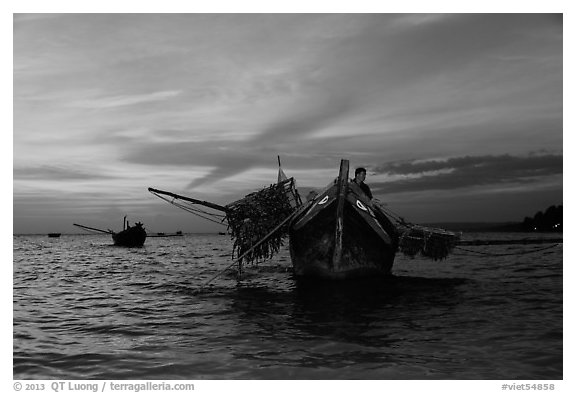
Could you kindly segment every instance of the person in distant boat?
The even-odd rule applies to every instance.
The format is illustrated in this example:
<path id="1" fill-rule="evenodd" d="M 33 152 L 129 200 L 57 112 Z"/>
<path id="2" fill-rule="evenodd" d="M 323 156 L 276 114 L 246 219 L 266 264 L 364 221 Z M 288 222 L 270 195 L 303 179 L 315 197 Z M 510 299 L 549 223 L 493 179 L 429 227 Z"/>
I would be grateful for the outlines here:
<path id="1" fill-rule="evenodd" d="M 362 167 L 360 167 L 355 169 L 355 177 L 352 181 L 358 185 L 369 199 L 372 200 L 373 196 L 371 192 L 370 187 L 366 184 L 364 182 L 366 178 L 366 169 Z"/>

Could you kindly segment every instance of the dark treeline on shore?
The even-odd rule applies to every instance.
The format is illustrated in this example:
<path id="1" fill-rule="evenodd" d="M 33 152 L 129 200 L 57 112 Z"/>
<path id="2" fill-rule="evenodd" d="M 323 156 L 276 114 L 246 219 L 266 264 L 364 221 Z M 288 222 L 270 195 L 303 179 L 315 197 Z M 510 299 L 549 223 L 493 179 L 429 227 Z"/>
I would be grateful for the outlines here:
<path id="1" fill-rule="evenodd" d="M 563 232 L 563 205 L 551 206 L 546 209 L 544 213 L 541 210 L 532 217 L 526 217 L 522 224 L 523 228 L 527 231 L 550 232 Z"/>

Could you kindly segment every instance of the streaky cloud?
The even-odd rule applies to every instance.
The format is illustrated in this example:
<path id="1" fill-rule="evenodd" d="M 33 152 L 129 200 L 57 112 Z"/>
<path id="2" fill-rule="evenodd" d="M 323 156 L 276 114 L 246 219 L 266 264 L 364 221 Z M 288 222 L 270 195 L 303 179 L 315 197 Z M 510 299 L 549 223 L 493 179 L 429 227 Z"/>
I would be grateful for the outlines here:
<path id="1" fill-rule="evenodd" d="M 69 105 L 73 107 L 88 109 L 105 109 L 128 106 L 167 100 L 179 95 L 180 91 L 161 91 L 152 93 L 136 95 L 124 95 L 112 96 L 94 97 L 96 98 L 82 100 L 70 103 Z"/>
<path id="2" fill-rule="evenodd" d="M 219 160 L 216 168 L 206 175 L 190 182 L 186 189 L 192 189 L 205 184 L 234 176 L 251 168 L 263 160 L 255 150 L 263 154 L 274 155 L 274 145 L 287 141 L 292 141 L 304 137 L 331 125 L 352 113 L 356 107 L 355 100 L 351 97 L 334 95 L 320 98 L 313 102 L 307 101 L 307 106 L 299 105 L 293 106 L 288 114 L 266 127 L 262 132 L 242 143 Z M 246 153 L 252 149 L 251 155 Z"/>
<path id="3" fill-rule="evenodd" d="M 443 160 L 431 160 L 403 161 L 386 163 L 370 169 L 376 173 L 401 174 L 416 174 L 431 171 L 436 171 L 444 169 L 467 170 L 471 168 L 475 170 L 488 170 L 494 168 L 498 168 L 518 171 L 519 170 L 540 170 L 544 168 L 554 171 L 558 169 L 562 172 L 562 156 L 550 154 L 531 154 L 524 157 L 506 154 L 502 155 L 494 155 L 474 156 L 454 157 Z"/>
<path id="4" fill-rule="evenodd" d="M 457 189 L 474 186 L 498 185 L 508 183 L 529 184 L 540 180 L 544 177 L 555 177 L 563 174 L 563 160 L 561 155 L 545 154 L 532 154 L 525 156 L 513 156 L 505 154 L 497 156 L 493 155 L 456 157 L 443 160 L 428 160 L 412 162 L 408 161 L 391 162 L 370 168 L 371 173 L 400 177 L 400 179 L 377 183 L 371 186 L 377 190 L 388 193 L 413 192 L 431 190 L 444 190 Z"/>
<path id="5" fill-rule="evenodd" d="M 58 181 L 91 180 L 112 179 L 114 176 L 104 175 L 99 173 L 55 166 L 45 165 L 32 167 L 15 167 L 13 170 L 13 174 L 14 180 L 53 180 Z"/>

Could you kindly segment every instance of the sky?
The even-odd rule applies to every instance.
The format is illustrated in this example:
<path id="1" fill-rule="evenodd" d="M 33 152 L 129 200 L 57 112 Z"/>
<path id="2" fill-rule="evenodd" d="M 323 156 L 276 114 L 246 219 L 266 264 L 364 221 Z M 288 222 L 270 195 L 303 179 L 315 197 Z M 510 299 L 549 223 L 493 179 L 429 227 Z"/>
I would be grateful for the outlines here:
<path id="1" fill-rule="evenodd" d="M 73 223 L 120 230 L 124 214 L 131 222 L 142 221 L 149 232 L 211 232 L 226 229 L 183 211 L 151 195 L 148 186 L 226 205 L 276 181 L 279 154 L 285 174 L 294 177 L 304 196 L 310 188 L 322 189 L 337 176 L 341 158 L 349 160 L 351 168 L 366 167 L 372 193 L 397 214 L 414 223 L 520 221 L 552 205 L 563 205 L 563 17 L 559 14 L 152 14 L 15 14 L 13 18 L 13 233 L 81 232 Z"/>

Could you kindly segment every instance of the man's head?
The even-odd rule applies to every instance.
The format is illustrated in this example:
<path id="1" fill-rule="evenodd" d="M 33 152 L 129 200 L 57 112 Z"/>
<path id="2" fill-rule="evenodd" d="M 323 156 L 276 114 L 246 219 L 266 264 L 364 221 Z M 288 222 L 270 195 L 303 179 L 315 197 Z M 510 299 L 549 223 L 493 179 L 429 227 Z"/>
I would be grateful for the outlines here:
<path id="1" fill-rule="evenodd" d="M 366 169 L 362 167 L 360 167 L 355 170 L 355 180 L 359 181 L 357 182 L 362 182 L 365 180 L 366 176 Z"/>

